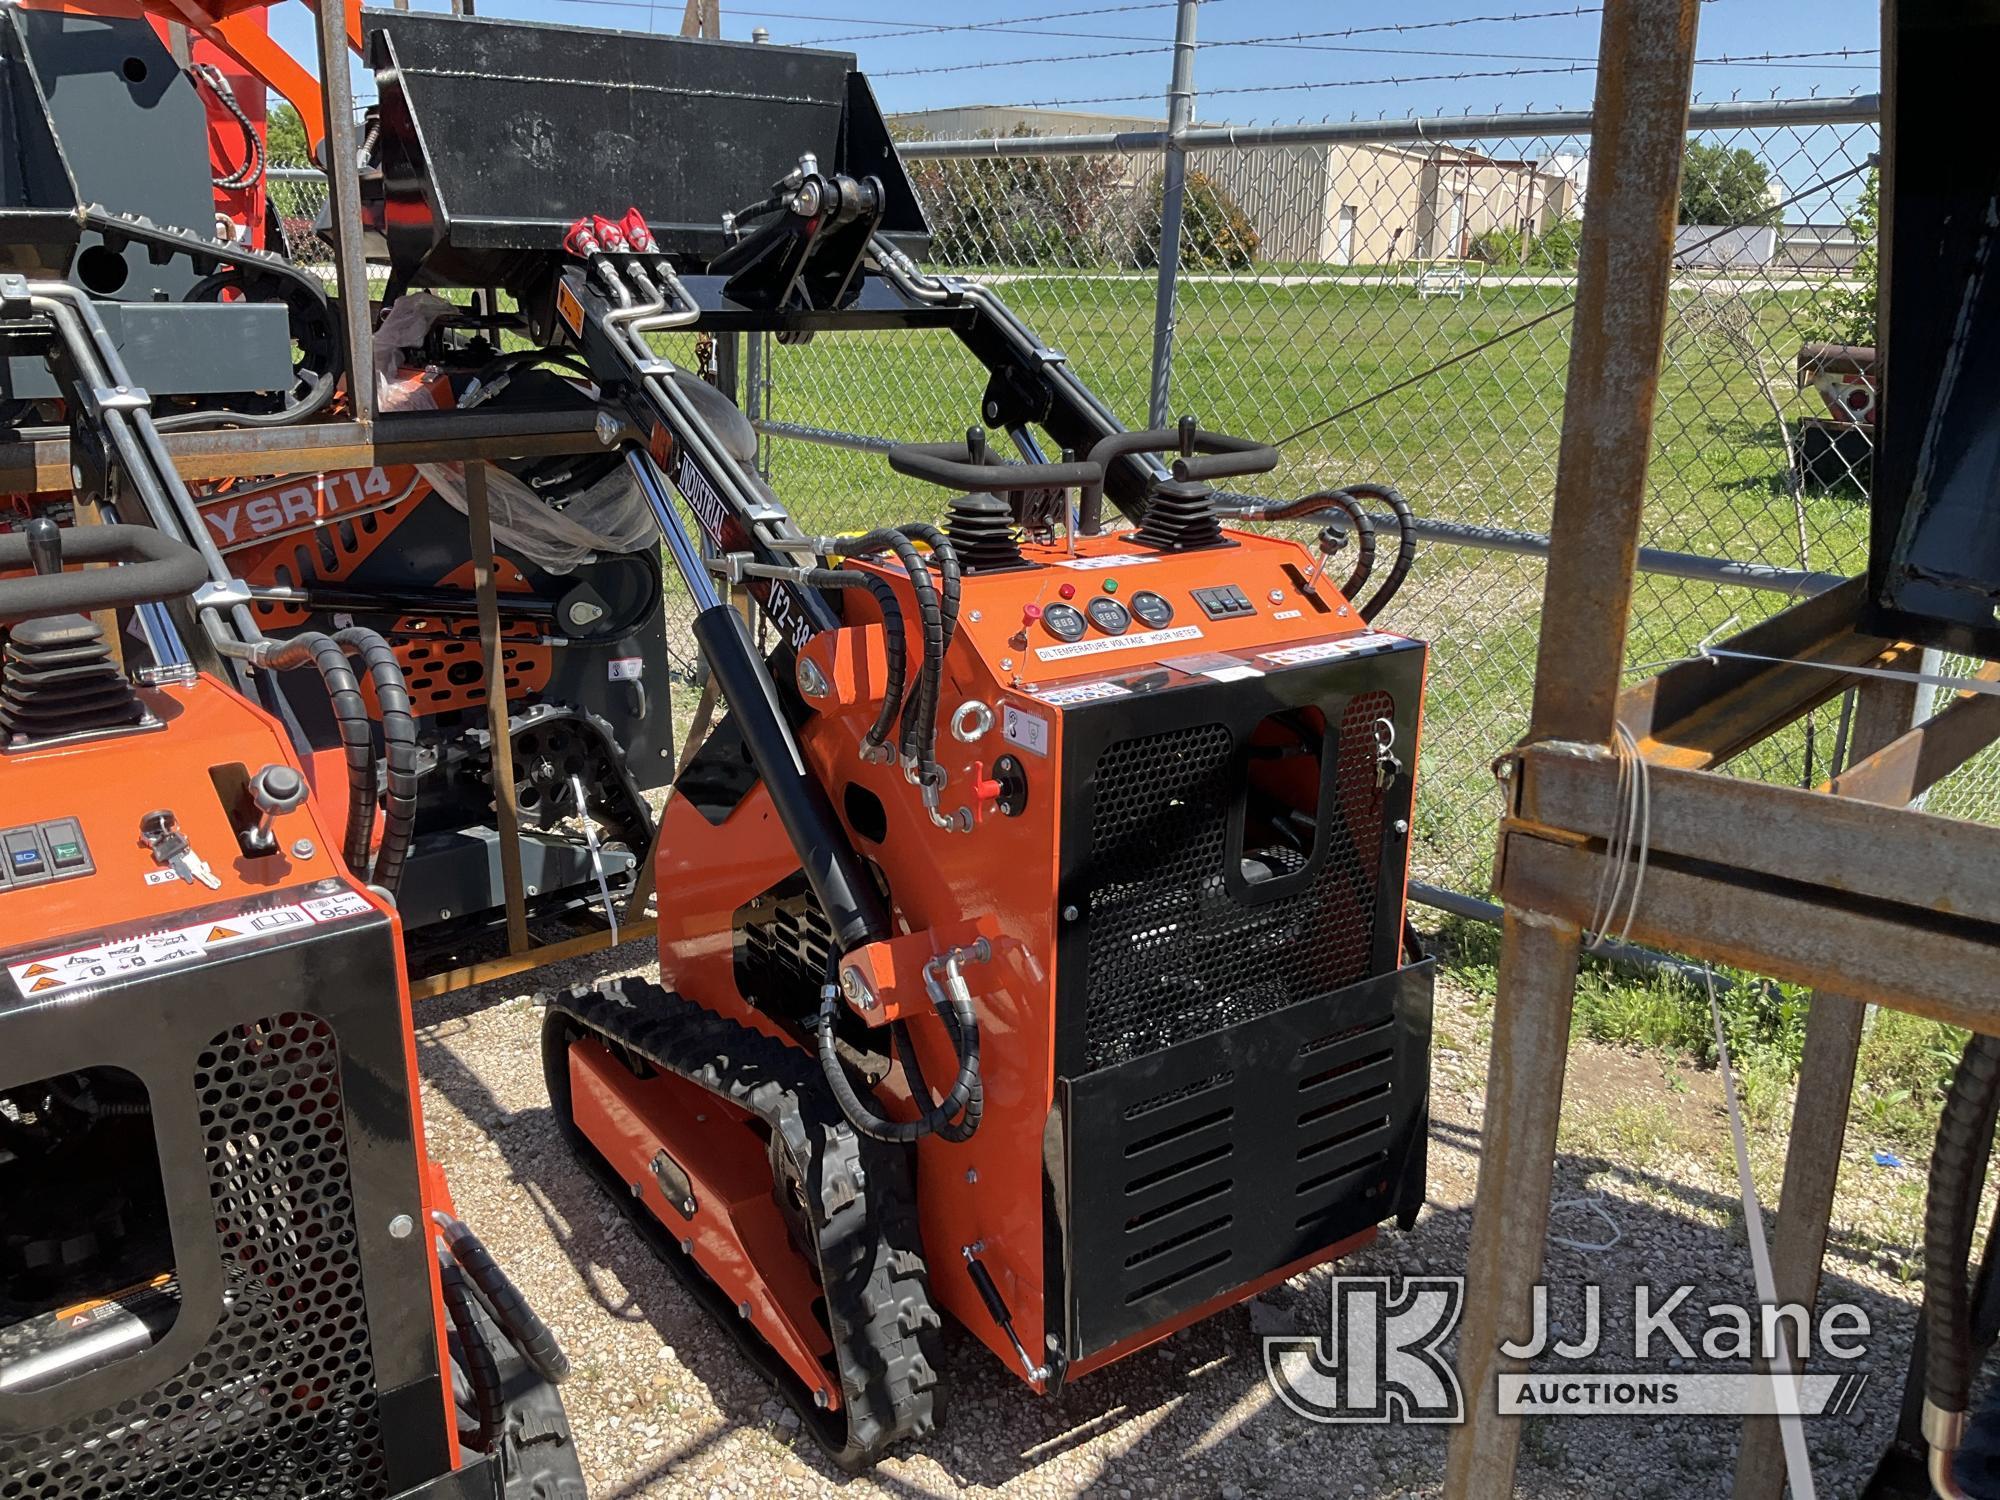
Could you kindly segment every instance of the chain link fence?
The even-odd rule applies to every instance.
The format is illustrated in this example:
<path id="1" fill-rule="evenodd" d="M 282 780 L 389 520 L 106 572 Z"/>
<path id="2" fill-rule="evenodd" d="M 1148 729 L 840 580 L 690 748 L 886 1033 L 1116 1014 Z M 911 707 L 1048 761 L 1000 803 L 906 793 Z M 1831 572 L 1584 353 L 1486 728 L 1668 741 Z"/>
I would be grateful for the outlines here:
<path id="1" fill-rule="evenodd" d="M 1433 642 L 1414 867 L 1420 880 L 1471 895 L 1486 891 L 1498 804 L 1489 762 L 1525 730 L 1542 598 L 1542 541 L 1554 492 L 1580 224 L 1590 202 L 1588 117 L 1192 131 L 1171 353 L 1171 409 L 1218 429 L 1285 442 L 1283 463 L 1258 489 L 1285 498 L 1363 478 L 1395 484 L 1426 522 L 1423 560 L 1383 624 Z M 1874 100 L 1700 107 L 1687 141 L 1680 254 L 1662 375 L 1645 543 L 1652 550 L 1635 599 L 1629 655 L 1635 669 L 1690 654 L 1708 635 L 1753 624 L 1807 590 L 1866 566 L 1874 324 Z M 929 268 L 992 284 L 1132 426 L 1147 418 L 1162 211 L 1163 145 L 1012 135 L 975 142 L 912 140 L 903 147 L 933 229 Z M 808 427 L 905 441 L 951 437 L 976 413 L 984 373 L 956 347 L 906 334 L 876 334 L 771 349 L 757 400 L 777 433 Z M 867 452 L 780 439 L 768 451 L 775 485 L 815 530 L 861 526 L 935 504 Z M 1836 703 L 1733 769 L 1803 785 L 1825 779 L 1842 749 L 1843 715 Z M 1985 816 L 2000 799 L 2000 775 L 1976 768 L 1933 794 L 1940 809 Z"/>
<path id="2" fill-rule="evenodd" d="M 1543 555 L 1559 448 L 1580 224 L 1590 205 L 1589 117 L 1565 114 L 1191 131 L 1169 368 L 1172 414 L 1195 413 L 1206 427 L 1284 442 L 1281 468 L 1258 482 L 1261 493 L 1289 497 L 1363 478 L 1395 484 L 1423 518 L 1423 558 L 1383 624 L 1433 644 L 1414 854 L 1417 879 L 1446 892 L 1485 894 L 1499 802 L 1489 763 L 1525 731 L 1543 592 Z M 1872 445 L 1877 131 L 1873 98 L 1697 106 L 1686 143 L 1680 247 L 1662 368 L 1644 546 L 1628 651 L 1635 676 L 1778 611 L 1803 593 L 1865 568 Z M 1164 131 L 1131 135 L 906 140 L 902 150 L 933 230 L 927 268 L 992 285 L 1131 426 L 1146 422 L 1153 367 L 1163 209 Z M 953 340 L 933 333 L 877 332 L 742 349 L 742 399 L 767 431 L 763 461 L 778 492 L 809 532 L 851 531 L 936 510 L 936 493 L 889 470 L 869 440 L 944 440 L 976 420 L 986 372 Z M 1806 786 L 1825 780 L 1845 755 L 1846 705 L 1835 701 L 1730 769 Z M 1986 754 L 1931 792 L 1934 810 L 1985 819 L 2000 813 L 2000 755 Z M 311 228 L 323 190 L 304 176 L 271 185 L 294 255 L 326 255 Z"/>

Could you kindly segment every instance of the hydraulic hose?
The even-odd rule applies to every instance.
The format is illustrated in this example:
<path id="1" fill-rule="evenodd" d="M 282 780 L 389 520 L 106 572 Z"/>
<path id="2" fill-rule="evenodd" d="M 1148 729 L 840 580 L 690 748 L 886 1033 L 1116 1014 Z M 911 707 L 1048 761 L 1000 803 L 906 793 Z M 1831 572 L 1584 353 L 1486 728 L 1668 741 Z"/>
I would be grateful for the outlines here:
<path id="1" fill-rule="evenodd" d="M 485 1311 L 524 1359 L 552 1385 L 561 1385 L 571 1373 L 571 1365 L 550 1328 L 533 1309 L 474 1232 L 461 1221 L 442 1210 L 433 1210 L 431 1215 L 455 1264 L 463 1270 Z"/>
<path id="2" fill-rule="evenodd" d="M 864 747 L 871 752 L 886 744 L 902 701 L 907 675 L 907 643 L 901 606 L 893 586 L 879 575 L 858 569 L 815 569 L 807 574 L 806 583 L 818 589 L 865 588 L 873 594 L 883 615 L 887 668 L 882 702 L 875 721 L 864 736 Z"/>
<path id="3" fill-rule="evenodd" d="M 501 1372 L 479 1322 L 466 1275 L 441 1243 L 436 1249 L 441 1294 L 460 1346 L 454 1374 L 462 1373 L 471 1392 L 474 1429 L 466 1441 L 470 1447 L 487 1452 L 506 1424 Z"/>
<path id="4" fill-rule="evenodd" d="M 883 527 L 862 536 L 833 538 L 831 550 L 841 556 L 860 556 L 887 551 L 894 552 L 910 577 L 920 616 L 924 663 L 917 684 L 904 699 L 899 749 L 906 764 L 928 772 L 931 762 L 923 735 L 923 705 L 927 698 L 934 699 L 937 680 L 941 673 L 944 643 L 941 603 L 935 585 L 916 545 L 899 531 Z"/>
<path id="5" fill-rule="evenodd" d="M 1373 522 L 1356 498 L 1347 490 L 1324 490 L 1271 510 L 1257 513 L 1255 519 L 1259 521 L 1279 521 L 1299 519 L 1322 512 L 1329 506 L 1339 507 L 1348 517 L 1356 535 L 1358 554 L 1355 568 L 1339 590 L 1343 597 L 1352 602 L 1372 574 L 1377 552 L 1377 538 Z"/>
<path id="6" fill-rule="evenodd" d="M 2000 1038 L 1975 1033 L 1968 1041 L 1945 1098 L 1929 1175 L 1925 1230 L 1926 1397 L 1923 1416 L 1924 1433 L 1931 1446 L 1931 1474 L 1942 1495 L 1958 1493 L 1950 1471 L 1970 1404 L 1973 1369 L 1972 1298 L 1967 1274 L 1980 1200 L 2000 1106 Z"/>
<path id="7" fill-rule="evenodd" d="M 1409 574 L 1417 555 L 1417 538 L 1414 512 L 1405 499 L 1391 486 L 1370 482 L 1362 482 L 1344 486 L 1346 493 L 1362 499 L 1372 498 L 1388 506 L 1395 515 L 1399 531 L 1398 550 L 1388 576 L 1366 603 L 1356 604 L 1357 612 L 1364 621 L 1372 622 L 1393 599 Z"/>
<path id="8" fill-rule="evenodd" d="M 930 548 L 940 573 L 937 583 L 940 610 L 941 638 L 937 671 L 932 674 L 919 718 L 920 759 L 927 766 L 935 765 L 937 722 L 941 698 L 943 660 L 954 639 L 959 611 L 961 569 L 954 548 L 945 534 L 932 524 L 917 522 L 900 525 L 897 530 L 910 539 Z"/>
<path id="9" fill-rule="evenodd" d="M 374 862 L 370 882 L 393 893 L 400 884 L 414 832 L 419 771 L 419 753 L 416 728 L 404 674 L 392 649 L 377 632 L 363 627 L 349 627 L 338 631 L 332 639 L 346 652 L 358 656 L 370 675 L 380 713 L 387 774 L 383 837 Z"/>
<path id="10" fill-rule="evenodd" d="M 373 723 L 344 649 L 335 639 L 318 632 L 309 632 L 283 640 L 264 638 L 247 644 L 216 636 L 216 645 L 223 653 L 269 671 L 284 671 L 312 663 L 321 674 L 343 749 L 348 775 L 349 802 L 343 853 L 348 868 L 365 883 L 370 877 L 370 856 L 376 800 L 376 764 Z"/>
<path id="11" fill-rule="evenodd" d="M 904 1070 L 919 1117 L 905 1122 L 883 1116 L 858 1094 L 842 1066 L 836 1050 L 835 1024 L 839 1003 L 837 991 L 830 984 L 823 992 L 817 1042 L 822 1070 L 846 1119 L 858 1131 L 879 1140 L 907 1143 L 935 1134 L 954 1143 L 967 1139 L 977 1130 L 984 1111 L 979 1029 L 969 990 L 956 969 L 962 955 L 956 951 L 925 966 L 925 984 L 933 1006 L 950 1036 L 958 1061 L 957 1075 L 944 1100 L 933 1102 L 906 1022 L 891 1022 L 891 1045 Z M 942 965 L 950 995 L 939 989 L 932 971 Z"/>

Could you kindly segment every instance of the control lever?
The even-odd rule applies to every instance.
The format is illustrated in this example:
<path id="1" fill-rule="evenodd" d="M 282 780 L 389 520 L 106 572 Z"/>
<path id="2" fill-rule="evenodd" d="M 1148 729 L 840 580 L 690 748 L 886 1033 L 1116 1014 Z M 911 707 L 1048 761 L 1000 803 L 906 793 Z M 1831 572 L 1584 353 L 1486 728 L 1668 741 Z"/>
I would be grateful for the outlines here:
<path id="1" fill-rule="evenodd" d="M 266 855 L 276 851 L 278 841 L 272 825 L 276 815 L 294 810 L 306 800 L 308 789 L 305 779 L 295 768 L 281 764 L 270 764 L 259 770 L 249 782 L 250 795 L 260 815 L 257 825 L 242 832 L 241 841 L 247 855 Z"/>
<path id="2" fill-rule="evenodd" d="M 52 520 L 44 516 L 36 516 L 27 522 L 23 530 L 27 543 L 29 558 L 36 576 L 59 575 L 63 569 L 62 529 Z"/>
<path id="3" fill-rule="evenodd" d="M 179 827 L 176 815 L 170 808 L 150 812 L 142 816 L 140 827 L 141 838 L 151 848 L 156 864 L 172 869 L 184 883 L 204 885 L 210 889 L 219 889 L 221 882 L 208 865 L 193 849 L 189 840 Z"/>
<path id="4" fill-rule="evenodd" d="M 610 890 L 596 823 L 588 810 L 586 790 L 579 774 L 573 773 L 570 778 L 572 791 L 576 802 L 578 819 L 584 830 L 592 872 L 602 898 L 610 929 L 610 943 L 615 947 L 619 941 L 619 926 L 617 909 Z"/>

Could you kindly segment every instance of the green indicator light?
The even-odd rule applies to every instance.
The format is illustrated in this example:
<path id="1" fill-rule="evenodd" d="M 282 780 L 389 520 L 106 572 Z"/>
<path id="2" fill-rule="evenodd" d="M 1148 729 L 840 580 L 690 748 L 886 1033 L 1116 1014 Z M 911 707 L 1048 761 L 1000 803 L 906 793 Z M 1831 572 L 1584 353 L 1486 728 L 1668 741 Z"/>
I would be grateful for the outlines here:
<path id="1" fill-rule="evenodd" d="M 1118 591 L 1119 586 L 1118 581 L 1114 578 L 1107 577 L 1102 584 L 1103 592 L 1114 594 Z"/>

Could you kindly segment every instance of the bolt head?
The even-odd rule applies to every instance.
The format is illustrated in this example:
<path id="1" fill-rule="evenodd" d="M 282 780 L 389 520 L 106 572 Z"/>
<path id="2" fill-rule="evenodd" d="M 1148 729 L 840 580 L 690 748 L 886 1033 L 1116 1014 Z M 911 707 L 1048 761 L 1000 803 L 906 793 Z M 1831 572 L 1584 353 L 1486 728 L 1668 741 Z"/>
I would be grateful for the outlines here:
<path id="1" fill-rule="evenodd" d="M 304 860 L 312 858 L 316 852 L 316 847 L 312 841 L 307 839 L 298 839 L 291 847 L 292 854 L 296 859 Z"/>
<path id="2" fill-rule="evenodd" d="M 408 1238 L 414 1231 L 414 1221 L 409 1214 L 399 1213 L 389 1221 L 388 1230 L 391 1237 L 399 1240 Z"/>
<path id="3" fill-rule="evenodd" d="M 1079 909 L 1074 905 L 1065 905 L 1062 911 L 1062 919 L 1067 922 L 1073 922 L 1079 919 Z"/>
<path id="4" fill-rule="evenodd" d="M 1406 819 L 1396 819 L 1392 825 L 1393 831 L 1398 835 L 1402 835 L 1407 833 L 1409 829 L 1409 825 Z"/>
<path id="5" fill-rule="evenodd" d="M 1284 599 L 1285 595 L 1282 589 L 1274 588 L 1269 591 L 1269 598 L 1272 603 L 1281 603 Z"/>
<path id="6" fill-rule="evenodd" d="M 692 1254 L 693 1250 L 693 1242 L 691 1238 L 682 1238 L 679 1243 L 679 1247 L 684 1254 Z"/>
<path id="7" fill-rule="evenodd" d="M 747 1299 L 738 1303 L 737 1310 L 739 1317 L 747 1320 L 751 1317 L 752 1309 L 752 1305 Z"/>

